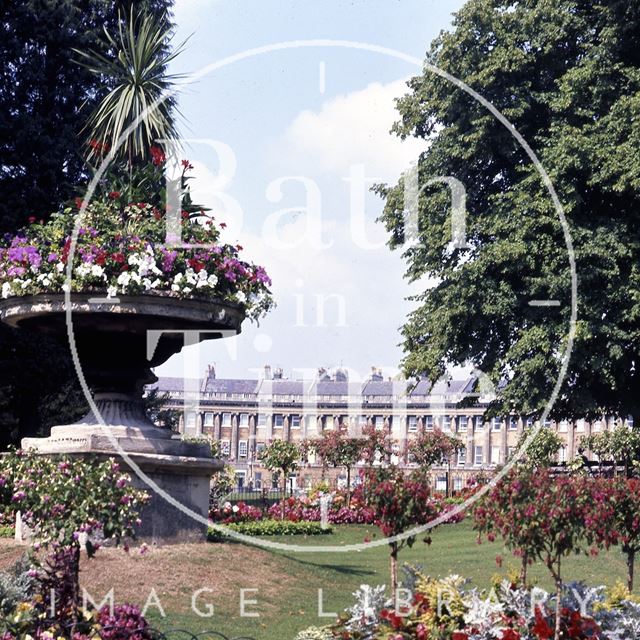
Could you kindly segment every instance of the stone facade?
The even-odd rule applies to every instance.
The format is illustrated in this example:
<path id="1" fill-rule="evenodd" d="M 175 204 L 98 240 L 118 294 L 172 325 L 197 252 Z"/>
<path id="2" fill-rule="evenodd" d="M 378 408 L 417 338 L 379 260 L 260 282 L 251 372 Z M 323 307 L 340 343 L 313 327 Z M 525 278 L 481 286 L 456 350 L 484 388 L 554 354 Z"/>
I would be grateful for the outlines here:
<path id="1" fill-rule="evenodd" d="M 406 445 L 419 431 L 437 428 L 455 435 L 465 443 L 465 449 L 445 467 L 434 469 L 433 478 L 435 488 L 456 490 L 463 487 L 469 476 L 481 473 L 490 473 L 509 459 L 525 427 L 532 424 L 531 418 L 514 415 L 497 418 L 483 417 L 492 394 L 476 394 L 474 407 L 463 407 L 461 401 L 470 395 L 476 381 L 474 376 L 438 383 L 431 388 L 425 379 L 408 391 L 405 383 L 384 379 L 376 369 L 365 382 L 351 382 L 340 369 L 332 375 L 321 369 L 315 381 L 287 380 L 278 369 L 273 372 L 266 366 L 263 379 L 218 379 L 212 366 L 202 381 L 188 381 L 186 396 L 184 379 L 162 377 L 156 385 L 160 392 L 170 394 L 166 407 L 181 411 L 180 432 L 194 437 L 206 435 L 220 442 L 223 455 L 236 470 L 239 485 L 259 489 L 271 488 L 273 481 L 271 474 L 260 466 L 258 452 L 275 438 L 296 441 L 318 437 L 323 431 L 344 426 L 352 435 L 360 435 L 363 425 L 371 425 L 388 432 L 394 442 L 398 463 L 407 464 L 403 458 Z M 546 426 L 557 431 L 566 444 L 558 453 L 559 462 L 568 461 L 578 454 L 580 439 L 594 432 L 612 428 L 619 420 L 603 418 L 592 423 L 583 420 L 555 422 L 550 420 Z M 290 488 L 310 486 L 321 479 L 340 480 L 341 470 L 325 470 L 311 458 L 290 481 Z"/>

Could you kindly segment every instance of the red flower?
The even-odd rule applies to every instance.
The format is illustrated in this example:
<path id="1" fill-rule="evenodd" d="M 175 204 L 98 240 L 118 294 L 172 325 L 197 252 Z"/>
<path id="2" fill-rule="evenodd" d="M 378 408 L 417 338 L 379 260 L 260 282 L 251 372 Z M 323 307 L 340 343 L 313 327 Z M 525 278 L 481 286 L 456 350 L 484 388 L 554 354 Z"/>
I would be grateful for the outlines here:
<path id="1" fill-rule="evenodd" d="M 111 191 L 108 195 L 109 198 L 112 199 L 116 199 L 120 197 L 121 196 L 121 192 L 117 191 Z"/>
<path id="2" fill-rule="evenodd" d="M 189 161 L 185 159 L 184 159 L 181 161 L 182 167 L 188 170 L 193 169 L 193 165 L 191 165 Z"/>
<path id="3" fill-rule="evenodd" d="M 155 166 L 160 166 L 164 164 L 166 160 L 166 157 L 162 149 L 156 146 L 151 146 L 150 150 L 152 162 Z"/>
<path id="4" fill-rule="evenodd" d="M 468 640 L 468 634 L 464 632 L 460 631 L 454 631 L 452 634 L 451 640 Z"/>
<path id="5" fill-rule="evenodd" d="M 36 222 L 36 218 L 35 216 L 31 216 L 28 218 L 28 222 L 31 224 L 35 223 Z"/>
<path id="6" fill-rule="evenodd" d="M 510 628 L 506 628 L 502 632 L 501 640 L 521 640 L 520 632 Z"/>
<path id="7" fill-rule="evenodd" d="M 554 635 L 554 631 L 549 625 L 543 615 L 540 607 L 536 607 L 535 612 L 535 623 L 532 630 L 540 640 L 550 640 Z"/>

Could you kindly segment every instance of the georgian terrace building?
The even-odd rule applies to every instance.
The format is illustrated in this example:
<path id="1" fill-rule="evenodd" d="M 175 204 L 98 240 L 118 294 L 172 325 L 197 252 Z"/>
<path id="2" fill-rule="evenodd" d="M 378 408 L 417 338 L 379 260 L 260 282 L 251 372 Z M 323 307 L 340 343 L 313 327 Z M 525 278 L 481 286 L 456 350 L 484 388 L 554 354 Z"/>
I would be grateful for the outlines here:
<path id="1" fill-rule="evenodd" d="M 434 484 L 437 489 L 461 489 L 469 475 L 491 471 L 509 459 L 524 428 L 532 425 L 532 419 L 515 415 L 487 419 L 482 417 L 492 396 L 477 394 L 474 406 L 464 408 L 460 402 L 471 395 L 476 382 L 475 376 L 439 382 L 432 387 L 426 379 L 409 389 L 406 382 L 385 379 L 375 368 L 366 381 L 350 381 L 345 371 L 339 369 L 331 374 L 322 368 L 314 380 L 291 380 L 284 377 L 282 370 L 266 367 L 262 379 L 220 379 L 210 365 L 203 380 L 185 382 L 182 378 L 161 378 L 154 386 L 169 398 L 165 408 L 181 411 L 179 432 L 191 437 L 208 436 L 219 442 L 223 457 L 235 468 L 239 487 L 270 488 L 275 480 L 259 463 L 258 454 L 271 440 L 278 439 L 300 441 L 317 437 L 324 431 L 341 427 L 358 436 L 366 424 L 387 431 L 394 442 L 396 461 L 406 463 L 402 456 L 407 443 L 420 430 L 442 429 L 446 433 L 454 434 L 466 445 L 448 467 L 434 470 Z M 617 420 L 603 418 L 592 423 L 582 420 L 557 422 L 549 420 L 545 426 L 557 431 L 565 443 L 558 453 L 558 462 L 567 461 L 577 455 L 580 439 L 592 433 L 613 428 Z M 326 475 L 312 456 L 289 481 L 291 488 L 308 487 Z M 344 482 L 339 470 L 326 473 Z"/>

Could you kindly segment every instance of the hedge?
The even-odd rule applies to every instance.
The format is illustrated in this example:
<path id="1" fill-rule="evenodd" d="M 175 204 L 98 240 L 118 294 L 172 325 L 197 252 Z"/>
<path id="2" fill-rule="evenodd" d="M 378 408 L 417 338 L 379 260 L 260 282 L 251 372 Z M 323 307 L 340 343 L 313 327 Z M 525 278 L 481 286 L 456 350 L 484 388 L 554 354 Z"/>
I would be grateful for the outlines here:
<path id="1" fill-rule="evenodd" d="M 245 535 L 256 536 L 299 535 L 319 535 L 330 534 L 333 532 L 331 527 L 323 528 L 321 522 L 277 520 L 263 520 L 249 522 L 233 523 L 225 525 L 228 529 Z M 225 536 L 225 533 L 216 529 L 210 528 L 208 534 L 209 540 L 218 540 Z"/>

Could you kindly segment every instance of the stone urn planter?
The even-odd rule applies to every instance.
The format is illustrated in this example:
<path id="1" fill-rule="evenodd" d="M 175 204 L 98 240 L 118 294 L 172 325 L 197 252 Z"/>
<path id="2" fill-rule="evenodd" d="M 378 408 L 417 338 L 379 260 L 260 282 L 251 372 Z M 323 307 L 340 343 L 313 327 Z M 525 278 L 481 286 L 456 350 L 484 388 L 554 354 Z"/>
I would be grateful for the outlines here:
<path id="1" fill-rule="evenodd" d="M 212 459 L 209 445 L 185 442 L 167 430 L 158 428 L 146 417 L 142 400 L 143 387 L 158 380 L 150 369 L 165 362 L 184 347 L 184 331 L 198 332 L 198 340 L 208 340 L 239 332 L 245 315 L 239 306 L 211 301 L 178 299 L 161 295 L 120 296 L 117 300 L 99 299 L 95 295 L 75 293 L 70 295 L 73 335 L 82 371 L 104 424 L 91 411 L 75 424 L 53 426 L 49 438 L 25 438 L 21 447 L 35 449 L 42 453 L 61 453 L 75 455 L 120 456 L 122 451 L 146 475 L 178 503 L 205 517 L 208 512 L 210 476 L 223 467 L 222 462 Z M 0 320 L 13 327 L 47 334 L 68 343 L 67 313 L 64 294 L 39 294 L 33 296 L 13 297 L 0 301 Z M 134 483 L 152 493 L 152 500 L 142 513 L 141 538 L 154 542 L 181 542 L 202 540 L 206 534 L 206 526 L 153 492 L 141 478 L 132 473 Z"/>

